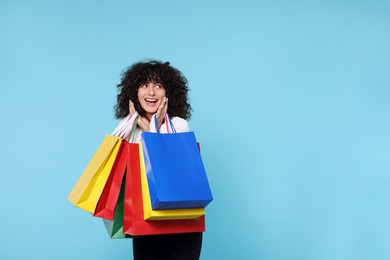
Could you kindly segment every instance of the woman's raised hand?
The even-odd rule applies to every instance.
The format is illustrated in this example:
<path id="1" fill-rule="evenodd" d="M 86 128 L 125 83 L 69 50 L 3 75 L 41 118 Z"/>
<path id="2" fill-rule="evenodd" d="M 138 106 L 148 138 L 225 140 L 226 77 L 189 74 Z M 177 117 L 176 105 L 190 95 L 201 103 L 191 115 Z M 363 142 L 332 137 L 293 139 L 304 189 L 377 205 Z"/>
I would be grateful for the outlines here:
<path id="1" fill-rule="evenodd" d="M 138 116 L 138 125 L 144 133 L 145 132 L 149 132 L 150 130 L 150 125 L 149 121 L 146 117 Z M 136 112 L 136 108 L 135 110 L 134 104 L 133 102 L 129 100 L 129 112 L 130 116 L 134 115 Z"/>
<path id="2" fill-rule="evenodd" d="M 130 116 L 134 115 L 136 111 L 134 105 L 134 103 L 133 102 L 129 100 L 129 112 Z"/>
<path id="3" fill-rule="evenodd" d="M 156 113 L 156 118 L 158 122 L 159 127 L 161 126 L 166 114 L 168 106 L 168 98 L 164 97 L 163 101 L 158 109 Z"/>
<path id="4" fill-rule="evenodd" d="M 161 126 L 166 114 L 168 106 L 168 98 L 164 97 L 164 98 L 156 113 L 156 117 L 159 127 Z M 144 133 L 145 132 L 149 132 L 150 130 L 150 122 L 148 118 L 146 117 L 138 116 L 138 125 Z M 133 102 L 129 100 L 129 113 L 131 116 L 135 114 L 136 110 Z"/>

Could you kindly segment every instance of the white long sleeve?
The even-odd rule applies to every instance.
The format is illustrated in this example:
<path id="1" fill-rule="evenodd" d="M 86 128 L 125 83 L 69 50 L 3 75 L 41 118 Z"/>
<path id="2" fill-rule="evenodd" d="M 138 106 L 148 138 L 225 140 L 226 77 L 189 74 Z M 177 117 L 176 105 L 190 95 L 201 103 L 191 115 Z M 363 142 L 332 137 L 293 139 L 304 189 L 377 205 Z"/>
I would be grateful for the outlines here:
<path id="1" fill-rule="evenodd" d="M 172 123 L 177 133 L 178 132 L 187 132 L 189 131 L 189 127 L 188 123 L 185 119 L 178 117 L 174 117 L 172 118 L 171 119 Z M 137 143 L 141 140 L 141 134 L 142 132 L 140 128 L 137 128 L 136 131 L 134 139 L 134 142 Z M 167 128 L 166 122 L 165 122 L 161 125 L 160 129 L 160 133 L 168 133 Z M 158 132 L 154 129 L 156 128 L 151 127 L 151 132 Z"/>

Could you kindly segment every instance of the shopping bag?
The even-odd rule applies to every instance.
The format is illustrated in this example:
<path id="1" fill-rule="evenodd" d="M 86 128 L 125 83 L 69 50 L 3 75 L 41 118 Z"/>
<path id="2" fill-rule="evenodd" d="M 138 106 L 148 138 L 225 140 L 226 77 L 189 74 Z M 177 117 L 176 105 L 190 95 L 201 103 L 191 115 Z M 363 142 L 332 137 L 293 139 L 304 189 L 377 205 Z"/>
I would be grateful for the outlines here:
<path id="1" fill-rule="evenodd" d="M 124 149 L 129 149 L 129 159 L 127 164 L 126 177 L 125 199 L 124 204 L 124 211 L 123 232 L 130 235 L 136 236 L 160 234 L 182 233 L 193 232 L 201 232 L 205 231 L 205 215 L 195 219 L 175 220 L 145 221 L 144 217 L 142 195 L 139 150 L 139 145 L 135 143 L 130 143 L 124 142 Z"/>
<path id="2" fill-rule="evenodd" d="M 142 198 L 144 214 L 144 219 L 149 221 L 160 220 L 186 219 L 194 219 L 199 217 L 205 214 L 204 208 L 186 209 L 181 209 L 159 210 L 152 210 L 148 185 L 145 167 L 144 156 L 143 154 L 142 143 L 139 146 L 140 168 L 141 180 L 142 194 Z"/>
<path id="3" fill-rule="evenodd" d="M 198 144 L 195 137 L 194 132 L 188 132 L 165 134 L 146 132 L 142 134 L 142 142 L 150 195 L 151 199 L 152 209 L 204 208 L 210 203 L 213 199 L 205 170 L 200 153 L 198 149 Z M 169 117 L 166 121 L 170 122 Z"/>
<path id="4" fill-rule="evenodd" d="M 122 138 L 126 138 L 133 133 L 132 129 L 136 128 L 136 119 L 138 115 L 136 112 L 134 115 L 129 115 L 120 121 L 119 125 L 116 128 L 111 135 L 106 135 L 102 143 L 82 174 L 78 181 L 69 195 L 68 198 L 73 204 L 93 214 L 95 211 L 99 200 L 108 180 L 122 142 Z M 114 198 L 118 196 L 115 195 Z"/>
<path id="5" fill-rule="evenodd" d="M 94 213 L 97 204 L 115 160 L 121 144 L 122 139 L 111 135 L 106 135 L 103 141 L 95 154 L 89 163 L 69 195 L 68 198 L 74 205 L 83 209 L 91 213 Z"/>
<path id="6" fill-rule="evenodd" d="M 106 183 L 97 205 L 95 211 L 94 216 L 103 218 L 113 220 L 114 216 L 115 207 L 117 203 L 118 198 L 122 181 L 127 163 L 128 157 L 128 151 L 121 146 L 120 150 L 116 158 L 114 165 L 111 170 L 109 177 Z M 127 121 L 129 123 L 123 125 L 122 130 L 121 128 L 114 130 L 114 135 L 117 130 L 118 132 L 118 136 L 125 138 L 126 134 L 130 139 L 134 140 L 138 119 L 132 122 L 130 117 Z M 126 143 L 126 140 L 122 141 Z M 129 131 L 130 127 L 132 129 Z"/>
<path id="7" fill-rule="evenodd" d="M 122 144 L 118 153 L 114 164 L 112 168 L 108 179 L 105 185 L 102 193 L 95 209 L 94 216 L 104 218 L 110 220 L 114 219 L 115 208 L 117 203 L 124 174 L 127 162 L 127 158 L 128 154 L 124 150 Z M 122 141 L 122 143 L 126 141 Z"/>
<path id="8" fill-rule="evenodd" d="M 123 233 L 123 219 L 124 199 L 124 194 L 125 182 L 123 182 L 121 187 L 120 190 L 119 198 L 118 198 L 114 216 L 113 220 L 111 220 L 103 219 L 104 224 L 110 237 L 111 238 L 115 239 L 116 238 L 129 238 L 133 237 L 127 234 Z"/>

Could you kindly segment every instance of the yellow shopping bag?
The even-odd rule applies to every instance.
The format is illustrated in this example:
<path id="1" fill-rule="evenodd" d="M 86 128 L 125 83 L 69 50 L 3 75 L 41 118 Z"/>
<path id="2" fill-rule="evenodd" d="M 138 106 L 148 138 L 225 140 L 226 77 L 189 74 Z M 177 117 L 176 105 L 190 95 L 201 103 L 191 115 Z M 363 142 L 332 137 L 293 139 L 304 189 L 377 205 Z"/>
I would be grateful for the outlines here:
<path id="1" fill-rule="evenodd" d="M 155 210 L 152 210 L 152 206 L 151 203 L 149 190 L 146 173 L 143 150 L 141 141 L 139 145 L 140 157 L 140 169 L 141 175 L 142 197 L 144 213 L 144 220 L 152 221 L 157 220 L 168 220 L 191 219 L 195 219 L 205 214 L 204 208 L 184 209 Z"/>
<path id="2" fill-rule="evenodd" d="M 111 135 L 106 135 L 103 141 L 95 154 L 89 163 L 69 195 L 68 198 L 74 205 L 87 211 L 93 214 L 102 192 L 109 176 L 111 169 L 112 168 L 121 145 L 122 139 Z"/>

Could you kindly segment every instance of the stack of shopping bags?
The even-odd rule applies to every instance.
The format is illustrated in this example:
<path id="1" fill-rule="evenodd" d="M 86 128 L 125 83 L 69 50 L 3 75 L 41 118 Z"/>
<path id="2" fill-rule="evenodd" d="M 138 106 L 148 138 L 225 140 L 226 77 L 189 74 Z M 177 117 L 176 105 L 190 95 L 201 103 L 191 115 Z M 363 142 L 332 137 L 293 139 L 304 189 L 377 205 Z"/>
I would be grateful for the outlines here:
<path id="1" fill-rule="evenodd" d="M 193 132 L 176 133 L 168 114 L 165 120 L 170 130 L 168 134 L 146 132 L 142 133 L 140 143 L 133 143 L 137 121 L 137 114 L 124 118 L 111 135 L 106 136 L 74 187 L 68 198 L 74 205 L 91 213 L 96 217 L 102 218 L 111 238 L 121 238 L 144 235 L 180 233 L 205 231 L 205 208 L 213 199 L 197 141 Z M 154 117 L 151 121 L 157 123 Z"/>

